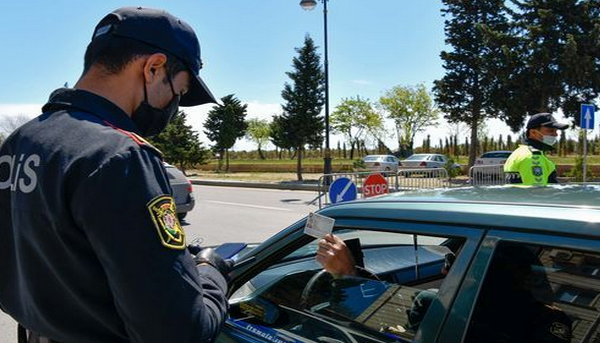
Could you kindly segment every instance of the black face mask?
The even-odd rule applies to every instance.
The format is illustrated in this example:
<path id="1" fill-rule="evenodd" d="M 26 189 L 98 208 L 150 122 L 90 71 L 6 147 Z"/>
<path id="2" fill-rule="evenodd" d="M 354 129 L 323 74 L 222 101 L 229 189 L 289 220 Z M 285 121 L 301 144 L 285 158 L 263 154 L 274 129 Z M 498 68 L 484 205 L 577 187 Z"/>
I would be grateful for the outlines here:
<path id="1" fill-rule="evenodd" d="M 164 109 L 157 108 L 150 105 L 147 101 L 147 92 L 145 82 L 144 85 L 144 99 L 137 109 L 132 114 L 132 119 L 143 137 L 149 137 L 157 135 L 164 130 L 173 116 L 177 113 L 181 96 L 175 93 L 170 77 L 167 76 L 173 95 L 172 99 Z"/>

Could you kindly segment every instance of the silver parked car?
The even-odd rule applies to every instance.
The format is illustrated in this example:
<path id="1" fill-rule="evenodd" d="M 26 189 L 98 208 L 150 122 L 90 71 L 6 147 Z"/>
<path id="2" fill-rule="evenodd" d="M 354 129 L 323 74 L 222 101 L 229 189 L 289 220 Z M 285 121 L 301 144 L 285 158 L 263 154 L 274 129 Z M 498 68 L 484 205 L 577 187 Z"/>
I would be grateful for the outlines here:
<path id="1" fill-rule="evenodd" d="M 401 167 L 406 169 L 425 168 L 444 168 L 448 162 L 448 158 L 444 155 L 440 154 L 415 154 L 400 162 Z M 460 164 L 455 163 L 452 165 L 452 169 L 459 173 L 462 169 Z"/>
<path id="2" fill-rule="evenodd" d="M 490 151 L 486 152 L 476 159 L 475 164 L 476 166 L 493 165 L 503 165 L 511 154 L 513 151 Z"/>
<path id="3" fill-rule="evenodd" d="M 368 155 L 363 158 L 366 168 L 372 171 L 393 172 L 397 172 L 399 164 L 399 160 L 395 156 L 391 155 Z"/>
<path id="4" fill-rule="evenodd" d="M 448 159 L 445 155 L 439 154 L 414 154 L 409 157 L 401 162 L 401 167 L 412 168 L 442 168 L 447 164 Z"/>
<path id="5" fill-rule="evenodd" d="M 189 179 L 178 169 L 174 166 L 166 163 L 163 164 L 166 170 L 173 193 L 177 211 L 177 215 L 180 220 L 184 219 L 189 211 L 190 211 L 194 208 L 195 202 L 192 185 Z"/>

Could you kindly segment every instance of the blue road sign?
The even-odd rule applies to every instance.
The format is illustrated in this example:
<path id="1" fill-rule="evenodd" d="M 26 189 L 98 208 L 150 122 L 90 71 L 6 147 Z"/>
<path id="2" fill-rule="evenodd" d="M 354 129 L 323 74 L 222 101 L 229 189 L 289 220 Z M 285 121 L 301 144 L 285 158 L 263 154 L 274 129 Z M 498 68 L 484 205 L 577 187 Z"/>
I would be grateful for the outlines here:
<path id="1" fill-rule="evenodd" d="M 594 120 L 595 106 L 591 104 L 581 104 L 581 110 L 580 127 L 583 129 L 589 129 L 593 130 L 594 128 Z"/>
<path id="2" fill-rule="evenodd" d="M 331 184 L 329 188 L 329 197 L 331 203 L 337 203 L 347 201 L 355 200 L 357 197 L 357 188 L 355 184 L 348 178 L 344 177 L 340 177 Z"/>

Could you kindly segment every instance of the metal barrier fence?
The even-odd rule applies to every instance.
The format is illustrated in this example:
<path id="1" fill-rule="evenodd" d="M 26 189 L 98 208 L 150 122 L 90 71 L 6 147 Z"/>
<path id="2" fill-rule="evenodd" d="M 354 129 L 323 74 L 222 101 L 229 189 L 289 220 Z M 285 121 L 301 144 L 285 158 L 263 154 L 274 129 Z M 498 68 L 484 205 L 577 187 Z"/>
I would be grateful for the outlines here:
<path id="1" fill-rule="evenodd" d="M 451 186 L 446 168 L 434 168 L 430 169 L 420 168 L 416 169 L 402 169 L 397 172 L 379 172 L 386 180 L 388 184 L 388 190 L 390 193 L 399 191 L 432 188 L 446 188 Z M 364 182 L 367 177 L 378 172 L 351 172 L 345 173 L 326 174 L 321 176 L 318 181 L 318 203 L 320 208 L 325 205 L 329 204 L 329 185 L 341 177 L 345 177 L 351 180 L 357 186 L 357 198 L 361 197 L 364 198 L 363 187 Z"/>
<path id="2" fill-rule="evenodd" d="M 506 179 L 505 174 L 503 168 L 503 163 L 498 165 L 474 166 L 469 169 L 469 181 L 470 185 L 475 186 L 500 185 L 506 184 Z"/>
<path id="3" fill-rule="evenodd" d="M 397 172 L 397 188 L 401 190 L 430 189 L 435 188 L 449 188 L 451 185 L 447 170 L 443 168 L 435 168 L 431 169 L 402 169 Z"/>

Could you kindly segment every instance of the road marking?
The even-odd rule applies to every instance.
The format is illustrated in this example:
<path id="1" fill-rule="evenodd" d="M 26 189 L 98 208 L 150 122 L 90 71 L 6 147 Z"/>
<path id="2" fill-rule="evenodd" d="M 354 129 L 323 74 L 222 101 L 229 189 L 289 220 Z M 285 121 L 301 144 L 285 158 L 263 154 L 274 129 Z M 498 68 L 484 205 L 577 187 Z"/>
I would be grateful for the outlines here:
<path id="1" fill-rule="evenodd" d="M 208 203 L 209 203 L 225 205 L 236 206 L 254 208 L 272 210 L 291 212 L 294 210 L 289 209 L 274 207 L 263 206 L 244 204 L 228 202 L 217 201 L 207 200 L 203 200 Z"/>
<path id="2" fill-rule="evenodd" d="M 248 187 L 222 186 L 206 185 L 202 185 L 194 184 L 194 186 L 199 187 L 217 188 L 221 189 L 225 188 L 230 189 L 250 191 L 273 192 L 279 192 L 302 193 L 311 193 L 315 194 L 316 192 L 317 191 L 309 190 L 297 190 L 285 189 L 285 187 L 281 189 L 270 189 L 262 188 Z"/>

